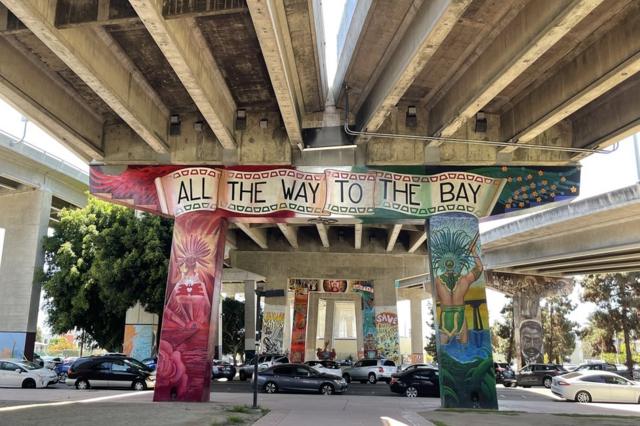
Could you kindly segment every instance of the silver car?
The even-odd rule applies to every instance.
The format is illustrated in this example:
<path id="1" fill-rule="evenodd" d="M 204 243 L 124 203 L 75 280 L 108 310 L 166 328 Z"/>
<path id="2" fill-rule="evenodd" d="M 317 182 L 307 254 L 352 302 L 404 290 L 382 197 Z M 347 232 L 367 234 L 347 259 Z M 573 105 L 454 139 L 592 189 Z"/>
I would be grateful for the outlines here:
<path id="1" fill-rule="evenodd" d="M 359 381 L 362 383 L 368 383 L 374 384 L 380 380 L 389 383 L 393 374 L 397 372 L 397 368 L 395 364 L 392 360 L 384 359 L 364 359 L 359 361 L 351 367 L 343 369 L 342 377 L 349 383 L 352 381 Z"/>
<path id="2" fill-rule="evenodd" d="M 270 354 L 264 355 L 258 355 L 258 372 L 263 371 L 270 367 L 274 365 L 279 364 L 289 363 L 288 357 L 284 355 Z M 242 381 L 252 378 L 254 372 L 255 364 L 255 357 L 239 368 L 239 379 Z"/>
<path id="3" fill-rule="evenodd" d="M 322 373 L 306 365 L 300 364 L 283 364 L 276 365 L 258 373 L 258 387 L 262 389 L 267 393 L 274 393 L 282 391 L 318 392 L 326 395 L 330 395 L 336 393 L 341 393 L 347 390 L 348 385 L 344 379 L 339 376 Z"/>
<path id="4" fill-rule="evenodd" d="M 561 376 L 556 376 L 552 378 L 551 391 L 556 395 L 562 398 L 582 403 L 595 402 L 615 402 L 640 403 L 640 384 L 629 380 L 613 372 L 584 370 L 572 372 Z"/>

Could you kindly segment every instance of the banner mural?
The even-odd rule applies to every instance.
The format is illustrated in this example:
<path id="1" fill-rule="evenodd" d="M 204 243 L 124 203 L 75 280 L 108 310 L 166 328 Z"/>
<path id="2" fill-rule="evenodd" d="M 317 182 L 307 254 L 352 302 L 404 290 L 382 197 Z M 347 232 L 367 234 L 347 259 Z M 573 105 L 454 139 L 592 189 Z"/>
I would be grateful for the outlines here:
<path id="1" fill-rule="evenodd" d="M 285 318 L 285 307 L 280 305 L 265 305 L 264 314 L 263 313 L 261 348 L 263 353 L 278 354 L 283 353 L 284 330 Z"/>
<path id="2" fill-rule="evenodd" d="M 441 401 L 443 407 L 461 407 L 497 409 L 497 401 L 488 314 L 486 302 L 484 271 L 480 256 L 481 251 L 477 218 L 467 214 L 451 213 L 432 217 L 427 221 L 429 254 L 433 279 L 433 291 L 436 301 L 435 313 L 436 339 L 438 353 Z"/>
<path id="3" fill-rule="evenodd" d="M 375 323 L 376 331 L 376 346 L 378 357 L 388 358 L 399 364 L 400 360 L 399 335 L 398 328 L 398 318 L 396 306 L 385 306 L 381 307 L 376 307 Z"/>
<path id="4" fill-rule="evenodd" d="M 308 299 L 308 293 L 305 291 L 296 293 L 294 297 L 293 322 L 292 327 L 291 340 L 290 361 L 293 363 L 303 363 L 305 356 L 306 337 L 307 325 Z"/>
<path id="5" fill-rule="evenodd" d="M 188 215 L 180 216 L 175 221 L 164 308 L 158 356 L 157 378 L 154 395 L 154 401 L 208 401 L 210 392 L 211 364 L 214 355 L 213 348 L 213 337 L 217 331 L 215 327 L 218 321 L 211 321 L 212 317 L 217 319 L 217 308 L 221 286 L 222 258 L 224 251 L 226 220 L 209 212 L 198 211 Z"/>
<path id="6" fill-rule="evenodd" d="M 455 170 L 439 167 L 422 167 L 414 166 L 377 168 L 347 167 L 324 168 L 312 167 L 284 168 L 243 166 L 230 168 L 167 166 L 91 166 L 90 192 L 98 197 L 156 213 L 174 216 L 197 210 L 221 210 L 228 217 L 258 216 L 284 219 L 303 215 L 360 217 L 363 221 L 371 219 L 398 219 L 423 218 L 446 212 L 464 212 L 478 217 L 499 214 L 578 196 L 580 171 L 578 167 L 459 167 Z"/>
<path id="7" fill-rule="evenodd" d="M 124 337 L 123 352 L 134 359 L 142 360 L 153 356 L 153 351 L 156 339 L 155 329 L 157 325 L 151 324 L 125 324 L 125 330 Z"/>
<path id="8" fill-rule="evenodd" d="M 0 358 L 9 359 L 22 359 L 24 355 L 27 332 L 0 332 Z"/>

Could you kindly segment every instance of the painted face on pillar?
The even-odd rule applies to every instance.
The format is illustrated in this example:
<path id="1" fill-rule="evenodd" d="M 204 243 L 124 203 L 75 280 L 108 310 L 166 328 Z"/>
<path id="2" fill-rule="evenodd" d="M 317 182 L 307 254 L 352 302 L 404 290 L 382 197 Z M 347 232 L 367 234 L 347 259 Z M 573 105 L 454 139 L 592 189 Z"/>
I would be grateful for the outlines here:
<path id="1" fill-rule="evenodd" d="M 520 330 L 520 334 L 521 350 L 525 363 L 541 362 L 543 358 L 542 354 L 543 338 L 542 327 L 539 321 L 533 320 L 526 320 L 521 323 Z"/>

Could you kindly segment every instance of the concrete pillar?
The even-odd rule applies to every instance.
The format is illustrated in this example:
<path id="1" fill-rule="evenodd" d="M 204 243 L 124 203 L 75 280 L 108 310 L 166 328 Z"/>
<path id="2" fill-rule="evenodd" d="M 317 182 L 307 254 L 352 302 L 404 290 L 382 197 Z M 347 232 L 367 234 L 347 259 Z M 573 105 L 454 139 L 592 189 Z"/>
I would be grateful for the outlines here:
<path id="1" fill-rule="evenodd" d="M 169 266 L 158 358 L 158 365 L 154 401 L 167 401 L 206 402 L 210 400 L 211 364 L 214 354 L 214 340 L 217 330 L 225 238 L 227 221 L 217 213 L 205 211 L 194 211 L 175 217 L 171 255 Z"/>
<path id="2" fill-rule="evenodd" d="M 514 337 L 517 369 L 521 368 L 525 365 L 531 363 L 540 363 L 544 362 L 543 331 L 541 319 L 541 312 L 540 305 L 541 295 L 534 285 L 526 290 L 513 294 L 513 301 Z"/>
<path id="3" fill-rule="evenodd" d="M 492 351 L 485 288 L 484 268 L 481 259 L 478 219 L 474 216 L 462 213 L 443 213 L 429 218 L 426 222 L 435 311 L 436 334 L 440 375 L 440 385 L 441 403 L 444 408 L 452 407 L 498 409 L 494 374 L 492 370 Z"/>
<path id="4" fill-rule="evenodd" d="M 25 191 L 0 196 L 0 228 L 4 229 L 4 241 L 0 241 L 0 357 L 32 359 L 36 332 L 41 286 L 34 276 L 42 270 L 44 260 L 42 247 L 43 237 L 47 234 L 52 198 L 51 193 L 38 190 Z"/>
<path id="5" fill-rule="evenodd" d="M 421 363 L 425 360 L 423 354 L 424 352 L 422 326 L 423 325 L 422 312 L 422 298 L 416 295 L 410 298 L 411 322 L 411 363 Z"/>
<path id="6" fill-rule="evenodd" d="M 123 348 L 124 353 L 133 358 L 140 360 L 151 357 L 157 352 L 156 343 L 156 336 L 158 324 L 158 315 L 146 311 L 140 303 L 128 309 L 125 318 L 125 328 Z"/>
<path id="7" fill-rule="evenodd" d="M 324 346 L 326 346 L 327 350 L 330 351 L 334 344 L 333 341 L 334 332 L 335 314 L 335 300 L 331 299 L 326 299 L 325 329 L 324 334 Z"/>
<path id="8" fill-rule="evenodd" d="M 310 292 L 309 295 L 308 305 L 307 324 L 306 338 L 305 357 L 306 360 L 314 360 L 317 358 L 316 353 L 317 328 L 318 324 L 318 315 L 319 293 L 315 292 Z"/>
<path id="9" fill-rule="evenodd" d="M 244 315 L 245 333 L 245 361 L 250 360 L 255 355 L 256 319 L 256 298 L 255 294 L 256 282 L 255 280 L 245 280 L 244 283 L 245 307 Z"/>

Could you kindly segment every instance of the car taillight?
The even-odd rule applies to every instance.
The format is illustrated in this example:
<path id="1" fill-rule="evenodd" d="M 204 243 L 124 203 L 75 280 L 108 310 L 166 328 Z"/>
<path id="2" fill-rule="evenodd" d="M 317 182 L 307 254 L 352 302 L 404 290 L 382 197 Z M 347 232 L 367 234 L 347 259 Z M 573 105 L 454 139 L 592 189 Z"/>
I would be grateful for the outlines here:
<path id="1" fill-rule="evenodd" d="M 379 367 L 378 370 L 381 374 L 382 373 L 384 372 L 384 368 L 383 367 Z"/>
<path id="2" fill-rule="evenodd" d="M 394 384 L 398 382 L 398 379 L 394 377 L 392 377 L 390 383 L 390 384 Z"/>
<path id="3" fill-rule="evenodd" d="M 570 383 L 560 380 L 556 382 L 558 383 L 557 384 L 561 386 L 570 386 Z"/>

